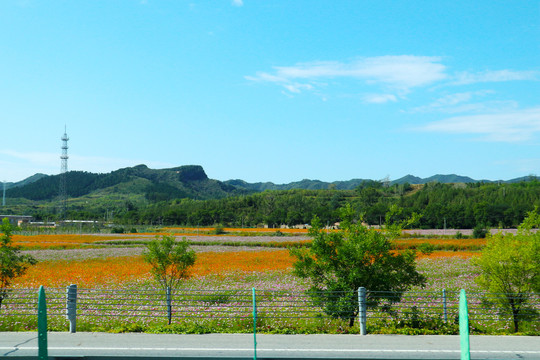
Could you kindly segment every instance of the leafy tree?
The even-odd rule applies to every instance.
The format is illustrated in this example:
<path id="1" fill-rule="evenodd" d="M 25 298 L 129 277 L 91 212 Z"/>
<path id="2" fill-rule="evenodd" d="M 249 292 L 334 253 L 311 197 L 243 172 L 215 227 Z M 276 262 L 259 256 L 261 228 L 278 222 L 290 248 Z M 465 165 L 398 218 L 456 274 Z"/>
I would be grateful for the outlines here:
<path id="1" fill-rule="evenodd" d="M 310 235 L 314 238 L 310 248 L 303 248 L 291 249 L 290 254 L 297 258 L 294 264 L 294 272 L 297 276 L 310 279 L 312 284 L 308 292 L 314 301 L 321 306 L 328 315 L 350 321 L 348 325 L 352 326 L 358 314 L 358 297 L 356 292 L 359 287 L 364 287 L 369 291 L 385 291 L 382 297 L 386 297 L 390 302 L 399 302 L 403 293 L 412 286 L 425 284 L 425 277 L 416 271 L 415 256 L 414 251 L 394 252 L 389 233 L 367 228 L 354 222 L 353 217 L 354 213 L 349 205 L 342 210 L 341 230 L 334 232 L 327 232 L 322 229 L 320 221 L 316 216 L 313 220 Z M 371 297 L 368 291 L 367 307 L 376 307 L 381 300 L 381 296 Z"/>
<path id="2" fill-rule="evenodd" d="M 501 312 L 510 312 L 513 318 L 514 331 L 518 333 L 520 320 L 526 319 L 528 313 L 534 315 L 534 310 L 527 307 L 533 292 L 540 292 L 540 232 L 535 232 L 531 229 L 540 227 L 540 215 L 537 208 L 531 211 L 519 227 L 516 235 L 499 233 L 489 238 L 486 246 L 482 252 L 482 256 L 475 260 L 476 265 L 480 266 L 481 274 L 477 279 L 477 283 L 492 294 L 487 297 L 487 301 L 498 306 Z"/>
<path id="3" fill-rule="evenodd" d="M 152 266 L 151 273 L 165 291 L 168 287 L 172 291 L 176 289 L 182 280 L 189 277 L 189 268 L 194 265 L 196 257 L 195 251 L 189 249 L 189 243 L 184 239 L 178 243 L 174 237 L 164 235 L 160 240 L 158 236 L 147 245 L 147 250 L 143 255 L 143 259 Z"/>
<path id="4" fill-rule="evenodd" d="M 28 255 L 20 254 L 20 248 L 11 244 L 12 231 L 13 229 L 8 219 L 4 218 L 0 226 L 0 230 L 3 234 L 0 238 L 0 307 L 2 302 L 8 295 L 10 286 L 13 279 L 24 274 L 30 266 L 36 264 L 37 262 L 32 256 Z"/>

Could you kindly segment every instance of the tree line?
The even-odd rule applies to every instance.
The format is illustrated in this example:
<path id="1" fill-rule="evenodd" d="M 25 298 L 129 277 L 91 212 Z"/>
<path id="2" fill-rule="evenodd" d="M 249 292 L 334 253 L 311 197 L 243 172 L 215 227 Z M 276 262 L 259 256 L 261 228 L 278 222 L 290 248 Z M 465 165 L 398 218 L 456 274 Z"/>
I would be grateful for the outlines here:
<path id="1" fill-rule="evenodd" d="M 371 225 L 379 225 L 383 223 L 385 214 L 389 212 L 391 206 L 396 205 L 405 210 L 395 219 L 398 221 L 409 217 L 414 213 L 422 214 L 415 227 L 420 228 L 474 228 L 480 225 L 493 228 L 515 227 L 522 222 L 528 212 L 540 205 L 540 182 L 536 180 L 511 184 L 484 183 L 456 184 L 430 183 L 420 186 L 406 184 L 386 186 L 381 182 L 373 181 L 365 182 L 354 190 L 305 190 L 267 191 L 260 193 L 210 200 L 179 199 L 149 203 L 143 206 L 129 203 L 117 210 L 115 222 L 129 224 L 151 224 L 205 226 L 220 224 L 231 226 L 254 226 L 265 224 L 271 226 L 309 224 L 316 215 L 324 225 L 331 225 L 339 221 L 339 209 L 348 203 L 365 222 Z"/>

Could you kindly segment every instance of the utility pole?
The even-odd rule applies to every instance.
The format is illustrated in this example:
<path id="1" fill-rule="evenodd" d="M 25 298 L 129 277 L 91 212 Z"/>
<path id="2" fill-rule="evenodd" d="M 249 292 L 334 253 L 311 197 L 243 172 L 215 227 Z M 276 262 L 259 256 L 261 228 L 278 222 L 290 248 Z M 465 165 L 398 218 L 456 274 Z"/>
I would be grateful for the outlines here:
<path id="1" fill-rule="evenodd" d="M 6 182 L 4 179 L 3 184 L 3 197 L 2 206 L 5 206 L 5 202 L 6 188 Z"/>

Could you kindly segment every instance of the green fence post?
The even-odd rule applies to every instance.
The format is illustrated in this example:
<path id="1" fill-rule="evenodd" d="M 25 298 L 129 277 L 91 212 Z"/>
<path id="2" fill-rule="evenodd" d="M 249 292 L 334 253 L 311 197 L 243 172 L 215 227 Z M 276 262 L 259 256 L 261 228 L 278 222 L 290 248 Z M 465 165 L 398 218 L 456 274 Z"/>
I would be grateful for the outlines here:
<path id="1" fill-rule="evenodd" d="M 40 285 L 38 296 L 38 360 L 47 360 L 48 358 L 47 331 L 47 321 L 46 300 L 44 287 Z"/>
<path id="2" fill-rule="evenodd" d="M 469 333 L 469 329 L 468 308 L 466 294 L 464 289 L 461 289 L 460 295 L 459 310 L 459 320 L 460 340 L 461 356 L 461 360 L 470 360 L 470 352 Z"/>
<path id="3" fill-rule="evenodd" d="M 256 292 L 255 288 L 252 288 L 253 311 L 253 324 L 254 344 L 254 355 L 253 360 L 257 360 L 257 350 L 256 331 L 257 316 L 256 299 Z"/>
<path id="4" fill-rule="evenodd" d="M 447 303 L 447 296 L 446 289 L 443 289 L 443 309 L 444 321 L 446 324 L 448 320 Z"/>

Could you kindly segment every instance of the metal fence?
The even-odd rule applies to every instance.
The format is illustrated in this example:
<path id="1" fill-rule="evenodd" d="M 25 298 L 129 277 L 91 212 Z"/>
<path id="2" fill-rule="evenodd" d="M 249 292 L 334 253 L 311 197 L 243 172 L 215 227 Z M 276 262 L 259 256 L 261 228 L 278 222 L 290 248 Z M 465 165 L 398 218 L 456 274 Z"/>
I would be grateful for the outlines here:
<path id="1" fill-rule="evenodd" d="M 459 312 L 459 293 L 455 291 L 430 292 L 424 291 L 413 291 L 403 294 L 399 302 L 399 295 L 392 293 L 366 291 L 364 301 L 355 291 L 348 294 L 338 292 L 330 294 L 325 305 L 305 292 L 233 289 L 223 290 L 203 290 L 181 289 L 173 293 L 156 290 L 136 290 L 78 289 L 73 285 L 67 288 L 46 288 L 47 312 L 54 325 L 67 327 L 74 333 L 78 325 L 107 328 L 111 324 L 139 324 L 143 327 L 150 324 L 179 324 L 196 326 L 212 323 L 214 328 L 234 326 L 239 330 L 248 329 L 253 320 L 253 309 L 255 303 L 257 324 L 262 330 L 292 327 L 309 324 L 316 327 L 347 326 L 352 313 L 355 318 L 358 313 L 360 321 L 365 316 L 367 326 L 384 323 L 407 327 L 439 326 L 443 324 L 456 324 Z M 473 326 L 494 326 L 500 329 L 513 328 L 512 312 L 499 310 L 493 303 L 504 294 L 492 294 L 468 292 L 469 318 Z M 8 291 L 0 306 L 0 324 L 36 316 L 38 291 L 34 289 L 14 289 Z M 537 330 L 540 326 L 540 294 L 523 294 L 529 298 L 528 306 L 522 309 L 517 319 L 522 323 L 532 324 Z M 340 313 L 331 309 L 345 309 L 346 313 Z M 354 325 L 361 328 L 361 324 L 356 320 Z"/>

